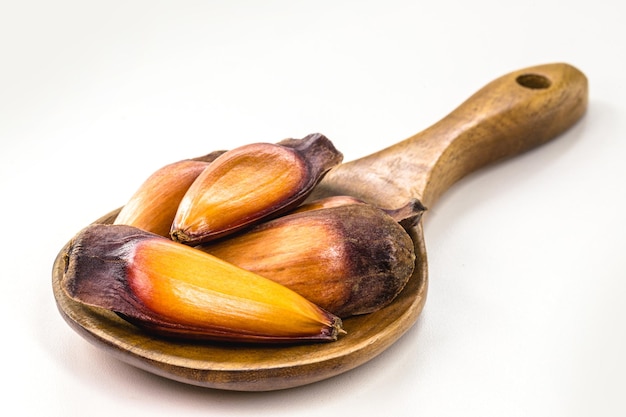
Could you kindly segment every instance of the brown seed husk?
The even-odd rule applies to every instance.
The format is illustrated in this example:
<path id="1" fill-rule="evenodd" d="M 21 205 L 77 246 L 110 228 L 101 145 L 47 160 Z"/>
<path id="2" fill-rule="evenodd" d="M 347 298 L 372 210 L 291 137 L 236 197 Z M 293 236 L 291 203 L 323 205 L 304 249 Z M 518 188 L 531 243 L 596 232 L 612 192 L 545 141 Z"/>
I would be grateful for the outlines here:
<path id="1" fill-rule="evenodd" d="M 319 134 L 311 134 L 302 139 L 290 139 L 277 144 L 259 143 L 245 145 L 227 152 L 219 157 L 194 181 L 182 200 L 175 217 L 171 230 L 171 239 L 188 244 L 193 245 L 217 239 L 269 218 L 277 216 L 300 204 L 329 170 L 340 163 L 343 157 L 326 136 Z"/>
<path id="2" fill-rule="evenodd" d="M 405 229 L 396 221 L 380 209 L 366 204 L 349 204 L 334 207 L 298 212 L 280 217 L 253 227 L 242 233 L 217 242 L 200 246 L 202 250 L 287 286 L 323 308 L 343 318 L 375 311 L 389 304 L 405 286 L 415 267 L 415 255 L 413 243 Z"/>
<path id="3" fill-rule="evenodd" d="M 66 254 L 66 268 L 61 284 L 68 296 L 77 302 L 112 311 L 134 324 L 153 334 L 172 337 L 236 342 L 281 343 L 332 341 L 344 332 L 339 318 L 325 311 L 294 292 L 272 281 L 232 265 L 193 248 L 130 226 L 98 224 L 87 227 L 74 238 Z"/>

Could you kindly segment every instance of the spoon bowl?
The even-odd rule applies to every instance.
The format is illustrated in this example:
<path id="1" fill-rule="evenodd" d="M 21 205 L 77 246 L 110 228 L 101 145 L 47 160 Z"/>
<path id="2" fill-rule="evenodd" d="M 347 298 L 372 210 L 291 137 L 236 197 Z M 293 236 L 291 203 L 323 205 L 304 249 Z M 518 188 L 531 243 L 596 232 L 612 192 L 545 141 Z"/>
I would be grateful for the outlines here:
<path id="1" fill-rule="evenodd" d="M 426 207 L 432 206 L 443 192 L 462 177 L 485 165 L 519 154 L 557 137 L 582 117 L 587 107 L 587 79 L 577 68 L 564 63 L 554 63 L 527 68 L 504 75 L 488 84 L 434 125 L 401 142 L 358 160 L 345 163 L 330 171 L 316 188 L 310 199 L 333 195 L 351 195 L 384 208 L 397 208 L 413 197 L 420 199 Z M 348 333 L 335 342 L 279 346 L 225 344 L 171 340 L 143 333 L 110 311 L 90 307 L 71 300 L 60 286 L 66 267 L 66 253 L 69 243 L 61 249 L 53 265 L 52 286 L 59 312 L 68 324 L 85 339 L 126 363 L 167 378 L 193 385 L 235 391 L 270 391 L 306 385 L 346 372 L 372 359 L 391 345 L 415 323 L 425 305 L 428 283 L 427 256 L 421 221 L 409 230 L 416 251 L 416 268 L 405 288 L 390 305 L 373 313 L 344 319 L 344 328 Z M 120 209 L 98 218 L 95 223 L 112 223 Z"/>

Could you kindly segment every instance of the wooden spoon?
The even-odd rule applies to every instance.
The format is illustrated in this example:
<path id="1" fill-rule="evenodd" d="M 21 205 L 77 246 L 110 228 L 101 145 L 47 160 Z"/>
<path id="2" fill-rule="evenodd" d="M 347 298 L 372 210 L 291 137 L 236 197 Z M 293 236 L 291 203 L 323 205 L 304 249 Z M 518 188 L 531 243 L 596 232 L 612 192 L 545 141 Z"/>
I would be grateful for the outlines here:
<path id="1" fill-rule="evenodd" d="M 429 208 L 442 193 L 463 176 L 489 163 L 515 155 L 539 145 L 557 136 L 576 122 L 587 109 L 587 80 L 583 73 L 568 64 L 557 63 L 528 68 L 510 73 L 490 83 L 433 126 L 395 145 L 363 158 L 342 165 L 330 172 L 319 186 L 314 197 L 338 194 L 352 195 L 384 207 L 398 207 L 411 198 L 419 198 Z M 180 342 L 151 337 L 109 312 L 85 306 L 70 300 L 59 286 L 67 263 L 64 256 L 67 246 L 62 249 L 54 263 L 52 284 L 59 311 L 70 326 L 89 341 L 125 362 L 158 375 L 189 384 L 220 389 L 244 391 L 269 391 L 305 385 L 346 372 L 370 360 L 392 344 L 413 325 L 423 308 L 427 292 L 427 260 L 422 227 L 420 223 L 410 230 L 417 256 L 415 272 L 406 287 L 392 304 L 377 312 L 344 320 L 344 326 L 348 334 L 335 342 L 327 343 L 277 347 L 261 346 L 228 346 L 209 343 Z M 112 223 L 119 209 L 100 218 L 96 223 Z"/>

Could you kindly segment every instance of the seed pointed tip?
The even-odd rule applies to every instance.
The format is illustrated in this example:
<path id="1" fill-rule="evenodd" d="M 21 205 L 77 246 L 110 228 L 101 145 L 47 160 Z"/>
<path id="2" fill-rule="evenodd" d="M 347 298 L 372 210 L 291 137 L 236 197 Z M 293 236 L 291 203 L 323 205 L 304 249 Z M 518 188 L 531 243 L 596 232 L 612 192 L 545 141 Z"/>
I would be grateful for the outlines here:
<path id="1" fill-rule="evenodd" d="M 343 327 L 343 322 L 340 317 L 335 316 L 333 319 L 332 327 L 333 331 L 333 338 L 335 341 L 339 337 L 343 336 L 347 334 L 347 332 Z"/>
<path id="2" fill-rule="evenodd" d="M 171 229 L 170 232 L 170 236 L 171 240 L 172 240 L 179 243 L 188 243 L 192 242 L 193 238 L 187 234 L 184 230 L 178 229 Z"/>

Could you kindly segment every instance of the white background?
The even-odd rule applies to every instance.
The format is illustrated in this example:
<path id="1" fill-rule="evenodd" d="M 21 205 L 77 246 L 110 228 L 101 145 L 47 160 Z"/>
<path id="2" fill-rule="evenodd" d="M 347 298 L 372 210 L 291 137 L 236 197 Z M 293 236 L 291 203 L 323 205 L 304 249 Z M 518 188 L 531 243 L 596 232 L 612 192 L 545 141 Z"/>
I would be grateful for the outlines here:
<path id="1" fill-rule="evenodd" d="M 625 196 L 626 160 L 626 57 L 622 4 L 616 0 L 436 1 L 69 1 L 0 0 L 0 170 L 2 366 L 2 415 L 40 416 L 509 416 L 624 416 L 626 383 L 626 278 L 623 251 L 626 246 Z M 424 219 L 431 285 L 425 309 L 416 325 L 384 354 L 352 372 L 309 386 L 271 393 L 235 393 L 193 387 L 161 378 L 119 362 L 72 331 L 57 312 L 51 288 L 51 267 L 57 252 L 80 228 L 122 204 L 150 173 L 166 163 L 250 142 L 274 141 L 315 132 L 325 133 L 350 161 L 397 142 L 435 123 L 490 80 L 517 69 L 555 61 L 567 62 L 583 70 L 590 82 L 589 110 L 582 121 L 555 141 L 525 155 L 471 175 L 451 188 Z"/>

